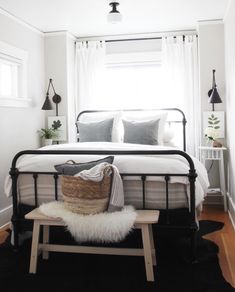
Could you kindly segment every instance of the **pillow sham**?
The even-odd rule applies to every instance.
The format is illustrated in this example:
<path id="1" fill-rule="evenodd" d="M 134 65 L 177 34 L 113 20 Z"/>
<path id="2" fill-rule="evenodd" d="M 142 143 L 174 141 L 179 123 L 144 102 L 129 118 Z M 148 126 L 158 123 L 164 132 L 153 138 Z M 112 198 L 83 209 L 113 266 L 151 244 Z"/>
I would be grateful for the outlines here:
<path id="1" fill-rule="evenodd" d="M 127 143 L 141 144 L 150 145 L 157 145 L 159 144 L 158 139 L 159 119 L 155 120 L 154 120 L 142 122 L 134 122 L 123 120 L 122 120 L 124 128 L 124 142 Z"/>
<path id="2" fill-rule="evenodd" d="M 108 119 L 101 121 L 97 122 L 85 123 L 78 121 L 77 123 L 79 134 L 79 142 L 94 142 L 98 141 L 111 142 L 112 140 L 113 118 L 112 119 Z"/>
<path id="3" fill-rule="evenodd" d="M 81 117 L 80 122 L 86 123 L 99 122 L 104 120 L 113 118 L 112 138 L 112 142 L 122 142 L 122 138 L 120 134 L 120 127 L 122 127 L 121 118 L 122 114 L 123 113 L 119 111 L 115 111 L 113 112 L 100 112 L 88 113 L 84 113 Z M 78 137 L 79 139 L 79 134 Z"/>
<path id="4" fill-rule="evenodd" d="M 67 175 L 72 176 L 84 170 L 86 170 L 90 169 L 95 166 L 101 163 L 106 162 L 110 164 L 112 164 L 114 159 L 114 156 L 107 156 L 107 157 L 94 161 L 92 161 L 84 163 L 75 163 L 75 162 L 70 160 L 65 163 L 56 165 L 54 165 L 54 168 L 60 173 L 64 175 Z"/>
<path id="5" fill-rule="evenodd" d="M 159 110 L 157 113 L 153 111 L 147 113 L 143 111 L 144 112 L 134 112 L 130 114 L 124 113 L 123 114 L 123 120 L 125 120 L 133 122 L 146 122 L 159 119 L 159 125 L 157 135 L 156 133 L 157 137 L 158 145 L 164 145 L 164 139 L 163 141 L 164 135 L 164 130 L 167 118 L 167 112 L 159 113 Z M 122 140 L 123 142 L 124 133 L 124 129 L 122 129 Z"/>

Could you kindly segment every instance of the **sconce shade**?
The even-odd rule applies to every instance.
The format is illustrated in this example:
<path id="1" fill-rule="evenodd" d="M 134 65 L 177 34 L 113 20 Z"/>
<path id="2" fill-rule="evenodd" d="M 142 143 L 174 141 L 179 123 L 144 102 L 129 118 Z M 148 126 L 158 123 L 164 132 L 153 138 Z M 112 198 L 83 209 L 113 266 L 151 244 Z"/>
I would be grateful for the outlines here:
<path id="1" fill-rule="evenodd" d="M 219 95 L 216 87 L 215 86 L 213 90 L 212 88 L 212 92 L 209 98 L 209 103 L 222 103 L 222 101 Z"/>
<path id="2" fill-rule="evenodd" d="M 43 105 L 41 109 L 44 110 L 52 110 L 53 108 L 51 102 L 49 98 L 49 96 L 47 96 Z"/>
<path id="3" fill-rule="evenodd" d="M 217 87 L 215 79 L 215 74 L 216 70 L 211 71 L 213 72 L 213 76 L 212 89 L 211 88 L 208 92 L 209 99 L 208 102 L 212 104 L 212 111 L 214 111 L 214 104 L 217 103 L 222 103 L 222 101 L 217 90 Z"/>

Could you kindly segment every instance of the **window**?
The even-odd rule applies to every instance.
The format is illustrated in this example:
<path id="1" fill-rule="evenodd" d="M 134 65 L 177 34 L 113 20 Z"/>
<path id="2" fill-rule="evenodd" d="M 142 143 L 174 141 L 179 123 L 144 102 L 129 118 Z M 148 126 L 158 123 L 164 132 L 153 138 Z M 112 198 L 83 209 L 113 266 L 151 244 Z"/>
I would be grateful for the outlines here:
<path id="1" fill-rule="evenodd" d="M 106 56 L 106 66 L 105 75 L 103 79 L 106 82 L 101 85 L 99 95 L 97 98 L 97 103 L 94 107 L 102 108 L 117 109 L 132 108 L 157 108 L 161 107 L 157 98 L 162 95 L 162 79 L 161 56 L 160 52 L 151 52 L 141 53 L 137 53 L 111 54 Z"/>
<path id="2" fill-rule="evenodd" d="M 18 66 L 17 64 L 13 62 L 7 61 L 4 59 L 0 59 L 0 93 L 1 97 L 9 97 L 7 98 L 13 97 L 17 97 L 18 95 L 18 90 Z"/>
<path id="3" fill-rule="evenodd" d="M 164 78 L 161 62 L 161 51 L 155 52 L 147 51 L 149 52 L 127 53 L 121 53 L 107 54 L 106 59 L 106 68 L 104 77 L 99 89 L 96 92 L 96 99 L 93 103 L 94 108 L 123 109 L 133 108 L 146 109 L 155 109 L 169 107 L 178 107 L 182 108 L 183 99 L 172 96 L 167 89 L 170 86 L 169 81 Z"/>
<path id="4" fill-rule="evenodd" d="M 0 42 L 0 106 L 25 107 L 29 106 L 30 101 L 27 97 L 27 52 L 2 42 Z"/>

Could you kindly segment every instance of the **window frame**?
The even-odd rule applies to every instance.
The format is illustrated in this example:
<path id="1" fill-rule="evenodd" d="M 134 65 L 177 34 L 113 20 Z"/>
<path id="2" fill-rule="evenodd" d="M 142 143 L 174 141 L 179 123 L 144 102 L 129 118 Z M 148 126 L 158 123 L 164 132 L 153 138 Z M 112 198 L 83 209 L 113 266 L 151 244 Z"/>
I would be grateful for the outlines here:
<path id="1" fill-rule="evenodd" d="M 27 70 L 28 52 L 8 44 L 0 41 L 0 59 L 9 63 L 19 66 L 17 71 L 18 79 L 18 95 L 16 96 L 4 96 L 0 95 L 0 107 L 29 107 L 31 104 L 31 99 L 28 98 L 27 87 Z"/>

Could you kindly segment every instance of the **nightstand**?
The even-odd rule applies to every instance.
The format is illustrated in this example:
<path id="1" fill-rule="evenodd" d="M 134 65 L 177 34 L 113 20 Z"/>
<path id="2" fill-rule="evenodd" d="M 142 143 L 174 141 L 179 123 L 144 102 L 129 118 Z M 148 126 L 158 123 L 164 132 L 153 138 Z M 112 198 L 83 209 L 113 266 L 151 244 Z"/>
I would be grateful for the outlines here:
<path id="1" fill-rule="evenodd" d="M 201 158 L 202 164 L 203 162 L 204 166 L 207 160 L 216 161 L 217 159 L 219 167 L 220 185 L 218 192 L 220 192 L 223 197 L 224 209 L 225 212 L 227 212 L 227 201 L 226 194 L 225 179 L 224 160 L 224 151 L 226 151 L 228 149 L 224 147 L 215 147 L 201 146 L 199 147 Z"/>

